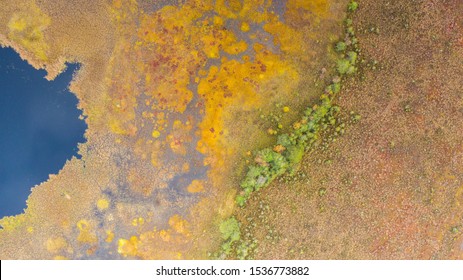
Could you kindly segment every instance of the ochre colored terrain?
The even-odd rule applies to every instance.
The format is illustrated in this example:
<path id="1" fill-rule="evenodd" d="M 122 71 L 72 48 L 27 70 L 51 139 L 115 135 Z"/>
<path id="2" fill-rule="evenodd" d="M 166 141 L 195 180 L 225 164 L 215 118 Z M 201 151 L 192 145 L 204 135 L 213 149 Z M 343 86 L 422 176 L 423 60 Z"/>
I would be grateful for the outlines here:
<path id="1" fill-rule="evenodd" d="M 44 68 L 52 80 L 64 70 L 66 62 L 80 63 L 81 67 L 69 88 L 77 97 L 88 127 L 85 135 L 88 142 L 79 146 L 81 158 L 69 160 L 58 174 L 50 176 L 49 180 L 32 189 L 24 214 L 0 219 L 0 259 L 108 259 L 131 258 L 154 259 L 207 258 L 221 246 L 219 223 L 230 215 L 235 208 L 234 197 L 239 188 L 238 184 L 251 151 L 275 142 L 275 132 L 286 130 L 308 104 L 317 99 L 324 86 L 319 76 L 322 68 L 329 67 L 334 56 L 331 46 L 339 37 L 347 1 L 307 1 L 289 0 L 283 7 L 279 1 L 188 0 L 176 5 L 167 5 L 164 0 L 154 4 L 134 0 L 94 1 L 23 0 L 19 1 L 3 1 L 0 10 L 0 44 L 12 47 L 35 68 Z"/>

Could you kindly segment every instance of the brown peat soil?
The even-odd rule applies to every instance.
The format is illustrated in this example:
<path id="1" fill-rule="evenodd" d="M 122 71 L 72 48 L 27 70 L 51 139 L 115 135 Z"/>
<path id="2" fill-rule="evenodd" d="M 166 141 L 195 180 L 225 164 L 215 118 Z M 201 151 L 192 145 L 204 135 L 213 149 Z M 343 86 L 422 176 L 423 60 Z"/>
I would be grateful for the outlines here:
<path id="1" fill-rule="evenodd" d="M 296 176 L 281 179 L 255 195 L 249 200 L 246 208 L 237 212 L 242 226 L 242 237 L 257 242 L 258 248 L 252 256 L 256 259 L 463 259 L 463 253 L 463 110 L 462 106 L 463 84 L 463 2 L 458 0 L 435 1 L 428 0 L 395 1 L 385 0 L 363 0 L 354 17 L 354 27 L 362 49 L 360 70 L 356 77 L 347 82 L 337 102 L 342 108 L 340 120 L 348 123 L 345 133 L 334 141 L 328 141 L 305 156 Z M 359 113 L 362 117 L 357 123 L 351 124 L 351 112 Z"/>

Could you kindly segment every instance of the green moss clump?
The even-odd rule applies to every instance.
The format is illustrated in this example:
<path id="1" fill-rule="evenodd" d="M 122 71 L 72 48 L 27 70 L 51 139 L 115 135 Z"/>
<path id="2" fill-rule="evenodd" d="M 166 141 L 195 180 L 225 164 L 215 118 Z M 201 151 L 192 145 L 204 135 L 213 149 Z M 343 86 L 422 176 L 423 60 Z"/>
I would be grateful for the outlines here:
<path id="1" fill-rule="evenodd" d="M 357 53 L 353 51 L 349 51 L 347 54 L 349 62 L 353 65 L 355 65 L 357 61 L 358 55 Z"/>
<path id="2" fill-rule="evenodd" d="M 340 92 L 342 87 L 340 82 L 340 78 L 337 78 L 333 79 L 333 81 L 334 82 L 325 88 L 325 93 L 328 94 L 336 94 Z"/>
<path id="3" fill-rule="evenodd" d="M 347 45 L 345 44 L 347 43 L 340 41 L 342 42 L 338 42 L 335 47 L 335 49 L 337 52 L 341 52 L 345 50 L 346 50 Z"/>
<path id="4" fill-rule="evenodd" d="M 354 28 L 351 26 L 346 29 L 346 30 L 349 35 L 354 36 L 355 34 Z"/>
<path id="5" fill-rule="evenodd" d="M 356 1 L 351 1 L 348 5 L 348 10 L 352 12 L 356 11 L 357 10 L 359 5 L 358 4 Z"/>
<path id="6" fill-rule="evenodd" d="M 288 160 L 291 165 L 297 164 L 301 161 L 304 154 L 304 147 L 301 145 L 293 145 L 295 146 L 291 146 L 286 150 L 287 152 L 286 156 Z"/>
<path id="7" fill-rule="evenodd" d="M 222 244 L 222 249 L 223 253 L 227 255 L 230 254 L 234 242 L 240 240 L 240 234 L 241 236 L 239 222 L 234 217 L 228 218 L 230 219 L 225 220 L 220 224 L 219 228 L 222 238 L 224 242 Z"/>
<path id="8" fill-rule="evenodd" d="M 277 144 L 280 145 L 285 146 L 283 147 L 288 147 L 294 144 L 294 143 L 293 139 L 292 141 L 288 134 L 281 134 L 283 135 L 279 135 L 277 139 Z"/>
<path id="9" fill-rule="evenodd" d="M 347 73 L 351 65 L 349 61 L 350 60 L 344 59 L 339 59 L 337 62 L 337 66 L 336 68 L 339 74 L 343 75 Z"/>
<path id="10" fill-rule="evenodd" d="M 345 74 L 349 75 L 354 73 L 358 70 L 355 66 L 358 58 L 358 54 L 354 51 L 349 51 L 347 54 L 347 58 L 343 58 L 338 60 L 336 69 L 340 75 L 345 75 Z"/>
<path id="11" fill-rule="evenodd" d="M 348 69 L 346 73 L 346 74 L 350 75 L 355 73 L 357 70 L 357 68 L 355 66 L 351 65 Z"/>

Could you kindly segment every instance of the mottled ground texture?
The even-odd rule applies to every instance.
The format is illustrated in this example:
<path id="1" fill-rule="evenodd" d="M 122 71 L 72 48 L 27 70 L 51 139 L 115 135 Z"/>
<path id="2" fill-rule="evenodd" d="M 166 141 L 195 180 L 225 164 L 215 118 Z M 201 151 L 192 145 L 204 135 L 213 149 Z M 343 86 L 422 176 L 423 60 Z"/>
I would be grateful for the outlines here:
<path id="1" fill-rule="evenodd" d="M 354 18 L 354 24 L 362 49 L 363 68 L 341 93 L 338 103 L 343 109 L 341 119 L 350 123 L 350 111 L 361 113 L 362 119 L 357 124 L 349 124 L 346 133 L 330 144 L 328 149 L 318 148 L 305 157 L 298 175 L 281 180 L 253 197 L 245 210 L 239 213 L 245 238 L 257 240 L 259 247 L 253 258 L 267 259 L 463 259 L 463 112 L 462 108 L 463 46 L 463 2 L 459 0 L 436 1 L 430 0 L 393 1 L 387 0 L 359 1 L 360 7 Z"/>
<path id="2" fill-rule="evenodd" d="M 252 161 L 252 152 L 275 144 L 277 134 L 289 131 L 306 107 L 313 105 L 332 76 L 338 54 L 332 49 L 342 30 L 347 0 L 290 0 L 284 1 L 244 0 L 200 0 L 170 1 L 74 0 L 8 0 L 0 5 L 0 45 L 12 47 L 35 68 L 47 70 L 47 79 L 53 79 L 65 69 L 65 61 L 82 65 L 69 88 L 78 99 L 87 124 L 86 143 L 78 146 L 81 157 L 69 160 L 60 172 L 33 189 L 24 214 L 0 219 L 0 259 L 195 259 L 214 258 L 224 239 L 236 239 L 237 223 L 221 224 L 234 210 L 242 226 L 241 241 L 236 242 L 237 254 L 228 257 L 252 257 L 262 259 L 431 259 L 463 258 L 463 172 L 461 80 L 463 72 L 462 1 L 363 0 L 353 19 L 362 50 L 358 74 L 347 80 L 337 102 L 342 108 L 339 120 L 347 125 L 342 137 L 326 130 L 326 141 L 307 154 L 296 175 L 285 177 L 252 197 L 244 210 L 237 209 L 234 202 L 246 165 Z M 258 251 L 250 252 L 255 239 Z M 358 112 L 363 117 L 354 123 Z"/>
<path id="3" fill-rule="evenodd" d="M 235 197 L 251 151 L 274 144 L 277 133 L 288 129 L 306 107 L 320 96 L 324 86 L 321 82 L 317 88 L 310 83 L 319 75 L 318 70 L 334 57 L 331 46 L 337 39 L 348 0 L 275 1 L 261 0 L 188 0 L 184 1 L 106 0 L 6 0 L 0 4 L 0 47 L 11 47 L 33 66 L 47 71 L 47 79 L 53 79 L 64 70 L 66 63 L 77 63 L 81 65 L 69 87 L 77 98 L 88 128 L 85 133 L 86 142 L 78 147 L 80 157 L 69 160 L 57 174 L 52 174 L 47 181 L 33 188 L 24 213 L 0 219 L 0 259 L 201 259 L 215 257 L 213 253 L 221 248 L 224 236 L 220 229 L 221 222 L 229 217 L 235 208 Z"/>

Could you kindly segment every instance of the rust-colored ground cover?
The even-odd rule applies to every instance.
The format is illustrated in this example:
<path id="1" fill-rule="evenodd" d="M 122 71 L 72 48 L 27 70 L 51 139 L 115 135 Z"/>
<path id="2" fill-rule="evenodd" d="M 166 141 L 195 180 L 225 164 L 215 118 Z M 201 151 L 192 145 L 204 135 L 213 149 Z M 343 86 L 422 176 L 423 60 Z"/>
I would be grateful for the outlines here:
<path id="1" fill-rule="evenodd" d="M 253 257 L 262 259 L 463 259 L 463 253 L 463 111 L 462 105 L 463 55 L 463 3 L 457 0 L 439 1 L 424 0 L 412 1 L 364 0 L 354 18 L 354 24 L 362 49 L 363 69 L 341 94 L 338 103 L 343 109 L 341 119 L 348 121 L 352 110 L 363 117 L 356 125 L 349 125 L 345 134 L 329 145 L 328 149 L 318 148 L 305 156 L 299 172 L 292 180 L 273 184 L 253 198 L 239 217 L 249 238 L 257 240 L 259 247 Z"/>

